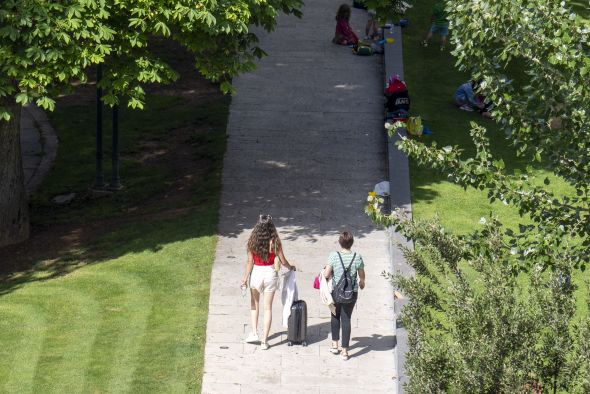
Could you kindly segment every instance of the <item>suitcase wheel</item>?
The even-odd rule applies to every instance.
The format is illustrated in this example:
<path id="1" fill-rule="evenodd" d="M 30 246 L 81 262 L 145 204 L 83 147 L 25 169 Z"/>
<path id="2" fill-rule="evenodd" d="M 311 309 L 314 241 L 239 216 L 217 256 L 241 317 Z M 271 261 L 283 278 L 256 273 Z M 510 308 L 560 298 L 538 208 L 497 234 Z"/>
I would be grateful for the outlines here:
<path id="1" fill-rule="evenodd" d="M 290 341 L 288 341 L 287 345 L 290 346 L 292 346 L 294 344 Z"/>
<path id="2" fill-rule="evenodd" d="M 307 346 L 307 342 L 305 341 L 303 341 L 302 344 L 302 346 L 306 347 Z"/>

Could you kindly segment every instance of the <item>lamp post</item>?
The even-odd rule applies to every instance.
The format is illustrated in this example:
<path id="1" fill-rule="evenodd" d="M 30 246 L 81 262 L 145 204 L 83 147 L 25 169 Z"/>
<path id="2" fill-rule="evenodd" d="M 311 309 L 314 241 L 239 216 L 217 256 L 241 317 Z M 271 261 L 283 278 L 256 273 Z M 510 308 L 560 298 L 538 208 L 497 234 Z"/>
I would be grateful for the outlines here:
<path id="1" fill-rule="evenodd" d="M 98 64 L 96 68 L 96 82 L 97 86 L 96 93 L 96 175 L 94 189 L 103 189 L 105 185 L 104 184 L 103 167 L 102 163 L 103 159 L 103 137 L 102 139 L 103 130 L 102 113 L 103 107 L 101 99 L 102 97 L 103 91 L 99 84 L 102 79 L 102 64 Z"/>
<path id="2" fill-rule="evenodd" d="M 112 112 L 112 157 L 111 155 L 112 163 L 112 169 L 111 182 L 109 186 L 109 190 L 119 190 L 123 188 L 120 182 L 119 165 L 119 135 L 118 112 L 119 104 L 114 104 Z"/>

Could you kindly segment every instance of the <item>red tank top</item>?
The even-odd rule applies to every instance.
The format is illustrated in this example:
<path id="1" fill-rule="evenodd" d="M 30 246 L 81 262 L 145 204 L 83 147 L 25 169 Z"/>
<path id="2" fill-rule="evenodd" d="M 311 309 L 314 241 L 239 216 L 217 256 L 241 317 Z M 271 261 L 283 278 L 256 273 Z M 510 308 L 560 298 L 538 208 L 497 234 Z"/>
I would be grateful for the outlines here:
<path id="1" fill-rule="evenodd" d="M 267 261 L 263 261 L 262 258 L 257 255 L 253 253 L 253 261 L 254 265 L 261 266 L 269 266 L 274 264 L 274 260 L 275 254 L 271 252 L 269 252 Z"/>

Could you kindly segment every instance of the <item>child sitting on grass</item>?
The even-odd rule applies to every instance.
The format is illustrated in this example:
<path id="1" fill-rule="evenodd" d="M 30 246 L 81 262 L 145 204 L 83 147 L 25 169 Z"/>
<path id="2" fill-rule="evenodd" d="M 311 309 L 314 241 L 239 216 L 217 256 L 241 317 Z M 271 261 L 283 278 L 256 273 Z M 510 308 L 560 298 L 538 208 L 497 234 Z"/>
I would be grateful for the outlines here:
<path id="1" fill-rule="evenodd" d="M 478 111 L 483 117 L 491 118 L 490 110 L 491 106 L 491 103 L 485 104 L 485 96 L 475 94 L 479 87 L 480 81 L 471 80 L 461 85 L 456 91 L 454 97 L 456 105 L 462 110 L 469 111 Z"/>
<path id="2" fill-rule="evenodd" d="M 335 19 L 337 20 L 335 35 L 332 42 L 339 45 L 358 45 L 358 38 L 352 29 L 349 23 L 351 14 L 350 6 L 346 4 L 342 4 L 339 8 Z"/>

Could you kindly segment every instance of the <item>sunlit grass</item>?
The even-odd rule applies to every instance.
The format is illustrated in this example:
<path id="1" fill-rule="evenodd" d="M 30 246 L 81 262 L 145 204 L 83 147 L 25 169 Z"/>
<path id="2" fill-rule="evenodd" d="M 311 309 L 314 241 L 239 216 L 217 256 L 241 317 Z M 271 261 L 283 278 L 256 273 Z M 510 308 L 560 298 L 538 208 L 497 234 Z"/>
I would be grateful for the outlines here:
<path id="1" fill-rule="evenodd" d="M 502 133 L 494 122 L 483 118 L 476 113 L 458 110 L 453 102 L 453 94 L 457 87 L 469 79 L 469 75 L 459 72 L 454 66 L 455 59 L 448 51 L 440 52 L 438 43 L 439 38 L 435 36 L 431 46 L 424 48 L 419 45 L 430 25 L 429 19 L 433 1 L 421 1 L 412 8 L 407 15 L 411 23 L 404 31 L 403 42 L 405 79 L 412 99 L 412 113 L 423 117 L 425 123 L 435 134 L 421 137 L 426 144 L 436 140 L 438 146 L 456 145 L 465 150 L 465 158 L 474 153 L 474 147 L 469 134 L 471 120 L 486 127 L 494 155 L 503 159 L 509 171 L 520 170 L 524 172 L 527 165 L 533 165 L 532 182 L 536 185 L 543 185 L 543 180 L 547 177 L 552 181 L 547 189 L 558 194 L 573 194 L 574 190 L 565 182 L 555 176 L 545 167 L 521 157 L 517 157 L 509 139 Z M 489 203 L 486 192 L 470 189 L 464 190 L 460 187 L 447 181 L 443 176 L 430 169 L 418 167 L 415 163 L 411 163 L 411 186 L 413 215 L 417 218 L 426 218 L 438 216 L 445 227 L 458 234 L 467 234 L 478 228 L 480 217 L 497 216 L 506 227 L 517 228 L 519 223 L 531 223 L 527 217 L 520 217 L 517 210 L 500 202 Z M 585 303 L 587 287 L 585 281 L 590 280 L 590 273 L 577 271 L 573 281 L 580 287 L 577 292 L 578 314 L 587 314 L 587 308 Z"/>
<path id="2" fill-rule="evenodd" d="M 33 268 L 7 276 L 0 283 L 0 393 L 105 393 L 109 392 L 170 393 L 200 392 L 210 285 L 210 271 L 214 260 L 221 166 L 225 145 L 225 129 L 229 99 L 215 96 L 202 103 L 187 103 L 179 99 L 166 97 L 151 97 L 146 112 L 124 112 L 122 156 L 130 156 L 144 140 L 161 141 L 160 147 L 165 147 L 175 127 L 199 127 L 201 131 L 193 136 L 194 154 L 202 165 L 202 179 L 190 188 L 191 194 L 182 204 L 185 210 L 166 219 L 154 219 L 147 215 L 126 218 L 124 224 L 104 228 L 103 234 L 86 243 L 37 260 Z M 80 121 L 92 121 L 92 107 L 71 106 L 59 109 L 52 119 L 60 137 L 60 148 L 55 166 L 33 202 L 33 221 L 48 226 L 55 220 L 63 224 L 87 225 L 94 220 L 124 217 L 126 208 L 139 205 L 165 191 L 176 175 L 166 161 L 150 166 L 123 159 L 121 171 L 125 188 L 121 194 L 116 193 L 96 200 L 83 200 L 64 207 L 53 207 L 49 201 L 50 196 L 67 191 L 85 192 L 93 180 L 93 134 L 80 127 Z M 164 200 L 147 213 L 172 208 Z"/>

